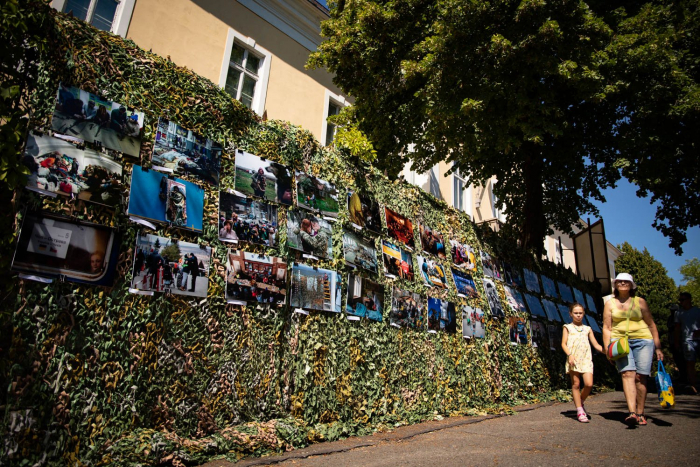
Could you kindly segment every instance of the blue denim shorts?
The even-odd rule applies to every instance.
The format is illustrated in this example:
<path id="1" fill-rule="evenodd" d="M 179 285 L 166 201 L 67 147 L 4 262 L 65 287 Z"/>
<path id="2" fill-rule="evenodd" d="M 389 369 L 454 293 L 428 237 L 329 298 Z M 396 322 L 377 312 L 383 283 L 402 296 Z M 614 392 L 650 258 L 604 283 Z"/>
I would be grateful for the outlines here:
<path id="1" fill-rule="evenodd" d="M 653 339 L 629 339 L 630 353 L 626 356 L 615 361 L 619 373 L 626 371 L 634 371 L 639 374 L 644 375 L 650 375 L 655 346 Z"/>

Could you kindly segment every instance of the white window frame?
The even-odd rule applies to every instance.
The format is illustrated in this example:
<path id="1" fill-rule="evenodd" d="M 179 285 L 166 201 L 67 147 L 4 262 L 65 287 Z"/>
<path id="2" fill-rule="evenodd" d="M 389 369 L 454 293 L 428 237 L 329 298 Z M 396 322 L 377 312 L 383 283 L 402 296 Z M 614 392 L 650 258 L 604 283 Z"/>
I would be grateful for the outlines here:
<path id="1" fill-rule="evenodd" d="M 453 173 L 453 197 L 452 201 L 453 203 L 453 207 L 458 210 L 465 213 L 473 220 L 472 207 L 472 187 L 464 177 L 460 173 L 457 168 Z M 462 183 L 465 188 L 462 191 L 460 195 L 458 195 L 455 189 L 455 182 L 458 181 L 462 182 Z M 458 208 L 455 202 L 457 196 L 461 196 L 462 199 L 463 209 Z"/>
<path id="2" fill-rule="evenodd" d="M 125 38 L 127 33 L 134 8 L 136 0 L 118 0 L 118 3 L 114 18 L 110 32 Z M 61 12 L 65 6 L 66 0 L 52 0 L 51 6 Z M 96 0 L 92 0 L 88 12 L 88 18 L 91 14 L 94 9 Z"/>
<path id="3" fill-rule="evenodd" d="M 229 28 L 220 72 L 219 85 L 223 90 L 225 86 L 230 64 L 230 58 L 234 42 L 260 58 L 262 62 L 258 74 L 258 79 L 256 83 L 251 109 L 261 117 L 264 112 L 269 79 L 272 54 L 264 48 L 257 44 L 255 40 Z"/>
<path id="4" fill-rule="evenodd" d="M 346 100 L 342 95 L 335 94 L 325 88 L 324 104 L 322 125 L 321 134 L 321 142 L 325 144 L 327 136 L 328 122 L 327 122 L 329 106 L 332 103 L 341 109 L 349 104 Z"/>

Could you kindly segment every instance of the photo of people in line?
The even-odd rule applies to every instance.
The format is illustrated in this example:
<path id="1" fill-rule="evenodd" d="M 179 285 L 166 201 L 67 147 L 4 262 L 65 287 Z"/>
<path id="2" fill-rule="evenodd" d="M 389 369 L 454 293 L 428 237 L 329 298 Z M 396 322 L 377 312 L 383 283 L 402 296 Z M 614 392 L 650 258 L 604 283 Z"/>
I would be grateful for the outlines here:
<path id="1" fill-rule="evenodd" d="M 430 287 L 447 288 L 447 277 L 443 266 L 434 260 L 418 255 L 417 257 L 418 263 L 418 267 L 421 273 L 421 276 L 425 284 Z"/>
<path id="2" fill-rule="evenodd" d="M 456 333 L 456 309 L 454 303 L 439 299 L 428 297 L 428 330 L 441 331 L 449 333 Z"/>
<path id="3" fill-rule="evenodd" d="M 338 192 L 336 188 L 332 183 L 302 172 L 296 171 L 297 205 L 304 208 L 318 211 L 323 215 L 334 217 L 338 216 L 339 209 Z"/>
<path id="4" fill-rule="evenodd" d="M 381 220 L 379 206 L 376 200 L 367 195 L 363 195 L 356 191 L 349 190 L 347 204 L 349 215 L 349 221 L 360 227 L 364 228 L 376 233 L 381 233 Z"/>
<path id="5" fill-rule="evenodd" d="M 196 184 L 179 179 L 170 177 L 154 170 L 149 170 L 134 164 L 132 174 L 131 187 L 128 210 L 129 215 L 158 223 L 168 223 L 176 227 L 197 232 L 202 232 L 204 197 L 204 190 Z"/>
<path id="6" fill-rule="evenodd" d="M 426 320 L 423 299 L 417 294 L 394 287 L 392 297 L 392 307 L 390 315 L 390 323 L 392 326 L 417 330 L 424 330 Z"/>
<path id="7" fill-rule="evenodd" d="M 39 212 L 35 213 L 30 212 L 25 215 L 23 221 L 12 266 L 12 270 L 52 278 L 62 276 L 68 281 L 108 286 L 113 285 L 119 252 L 117 237 L 114 230 L 100 225 L 83 222 L 79 223 L 53 214 Z"/>
<path id="8" fill-rule="evenodd" d="M 122 165 L 103 154 L 89 149 L 81 150 L 69 142 L 46 135 L 40 135 L 30 132 L 21 162 L 29 171 L 27 186 L 67 196 L 73 196 L 85 201 L 111 206 L 116 206 L 122 200 Z"/>
<path id="9" fill-rule="evenodd" d="M 562 300 L 565 302 L 570 304 L 574 302 L 574 301 L 571 289 L 567 284 L 561 282 L 557 282 L 557 284 L 558 290 Z"/>
<path id="10" fill-rule="evenodd" d="M 492 280 L 484 278 L 483 280 L 483 284 L 486 296 L 490 309 L 492 318 L 501 318 L 505 316 L 505 315 L 496 286 Z"/>
<path id="11" fill-rule="evenodd" d="M 452 267 L 451 269 L 458 294 L 467 297 L 478 298 L 478 292 L 474 281 L 472 275 L 462 270 Z"/>
<path id="12" fill-rule="evenodd" d="M 283 258 L 276 257 L 234 249 L 229 249 L 227 257 L 226 274 L 226 298 L 230 300 L 236 300 L 277 305 L 282 305 L 286 302 L 287 286 L 287 265 Z"/>
<path id="13" fill-rule="evenodd" d="M 436 256 L 444 260 L 446 257 L 446 249 L 444 237 L 442 233 L 423 224 L 419 223 L 418 225 L 421 244 L 423 251 Z"/>
<path id="14" fill-rule="evenodd" d="M 383 317 L 384 299 L 384 286 L 363 277 L 350 273 L 349 275 L 346 308 L 346 314 L 361 317 L 365 317 L 373 321 L 382 322 Z"/>
<path id="15" fill-rule="evenodd" d="M 405 280 L 412 281 L 414 280 L 414 272 L 412 255 L 406 251 L 392 243 L 382 240 L 382 253 L 384 265 L 386 273 Z"/>
<path id="16" fill-rule="evenodd" d="M 188 130 L 173 122 L 161 117 L 158 121 L 152 155 L 152 162 L 154 166 L 159 166 L 169 170 L 178 175 L 191 175 L 205 182 L 216 186 L 219 182 L 219 175 L 222 147 L 217 143 Z"/>
<path id="17" fill-rule="evenodd" d="M 534 272 L 524 267 L 524 274 L 526 287 L 528 291 L 540 294 L 540 289 L 538 277 Z"/>
<path id="18" fill-rule="evenodd" d="M 548 277 L 544 275 L 541 275 L 542 286 L 544 293 L 550 297 L 554 298 L 558 298 L 557 289 L 556 291 L 556 286 L 553 280 Z"/>
<path id="19" fill-rule="evenodd" d="M 471 246 L 459 242 L 455 240 L 450 240 L 452 258 L 453 262 L 456 267 L 470 271 L 476 271 L 476 258 L 474 250 Z"/>
<path id="20" fill-rule="evenodd" d="M 343 244 L 345 261 L 350 264 L 374 273 L 378 271 L 377 259 L 375 247 L 375 243 L 373 239 L 367 239 L 356 233 L 347 229 L 343 230 Z"/>
<path id="21" fill-rule="evenodd" d="M 302 264 L 294 264 L 292 268 L 291 277 L 291 298 L 290 303 L 293 308 L 299 308 L 307 310 L 312 310 L 327 311 L 337 313 L 341 313 L 341 286 L 338 273 L 335 271 L 319 268 L 312 267 Z"/>
<path id="22" fill-rule="evenodd" d="M 57 133 L 91 143 L 98 143 L 105 147 L 133 157 L 139 157 L 144 121 L 144 113 L 103 98 L 65 83 L 61 83 L 57 93 L 56 104 L 52 121 L 52 129 Z"/>
<path id="23" fill-rule="evenodd" d="M 517 289 L 514 289 L 507 285 L 504 285 L 504 289 L 506 297 L 506 301 L 514 314 L 523 314 L 527 313 L 527 309 L 523 297 Z"/>
<path id="24" fill-rule="evenodd" d="M 530 321 L 531 331 L 531 343 L 533 347 L 544 348 L 547 344 L 547 337 L 546 328 L 544 323 L 537 321 Z"/>
<path id="25" fill-rule="evenodd" d="M 221 191 L 219 201 L 219 240 L 224 241 L 241 241 L 276 248 L 278 239 L 278 209 L 277 205 L 239 196 Z"/>
<path id="26" fill-rule="evenodd" d="M 509 339 L 512 344 L 528 344 L 529 340 L 528 337 L 527 322 L 524 318 L 520 317 L 509 317 Z"/>
<path id="27" fill-rule="evenodd" d="M 503 280 L 503 276 L 500 270 L 499 263 L 497 259 L 485 251 L 481 251 L 481 257 L 484 276 L 487 277 L 499 280 Z"/>
<path id="28" fill-rule="evenodd" d="M 332 257 L 332 227 L 327 221 L 309 212 L 299 209 L 290 209 L 287 214 L 287 244 L 290 248 L 301 251 L 309 255 L 319 258 L 328 258 Z"/>
<path id="29" fill-rule="evenodd" d="M 545 318 L 546 315 L 539 298 L 533 295 L 525 293 L 524 295 L 528 307 L 532 316 L 537 317 Z"/>
<path id="30" fill-rule="evenodd" d="M 385 208 L 388 235 L 392 238 L 404 244 L 413 250 L 415 246 L 412 221 L 388 208 Z"/>
<path id="31" fill-rule="evenodd" d="M 464 305 L 466 306 L 462 306 L 462 329 L 464 338 L 485 338 L 485 324 L 484 313 L 481 309 Z"/>
<path id="32" fill-rule="evenodd" d="M 235 156 L 236 171 L 235 180 L 235 190 L 247 196 L 252 196 L 285 205 L 292 205 L 292 176 L 289 168 L 281 164 L 269 161 L 243 151 L 237 150 Z"/>
<path id="33" fill-rule="evenodd" d="M 131 287 L 139 290 L 159 292 L 169 292 L 173 294 L 198 297 L 207 297 L 211 252 L 211 248 L 191 243 L 149 234 L 138 235 L 136 240 L 133 275 Z"/>
<path id="34" fill-rule="evenodd" d="M 547 299 L 542 299 L 542 304 L 546 313 L 548 319 L 551 321 L 561 322 L 562 320 L 559 314 L 557 306 L 551 301 Z"/>

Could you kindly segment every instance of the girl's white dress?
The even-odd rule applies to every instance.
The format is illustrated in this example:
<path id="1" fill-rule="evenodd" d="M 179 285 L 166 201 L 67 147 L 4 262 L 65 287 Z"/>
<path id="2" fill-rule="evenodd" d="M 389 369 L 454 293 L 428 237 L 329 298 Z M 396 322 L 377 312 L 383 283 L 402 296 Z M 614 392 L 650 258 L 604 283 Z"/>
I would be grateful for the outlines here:
<path id="1" fill-rule="evenodd" d="M 593 373 L 592 353 L 589 339 L 590 327 L 586 325 L 577 326 L 572 323 L 563 325 L 568 331 L 567 347 L 576 360 L 576 364 L 571 368 L 567 357 L 566 372 L 589 373 Z"/>

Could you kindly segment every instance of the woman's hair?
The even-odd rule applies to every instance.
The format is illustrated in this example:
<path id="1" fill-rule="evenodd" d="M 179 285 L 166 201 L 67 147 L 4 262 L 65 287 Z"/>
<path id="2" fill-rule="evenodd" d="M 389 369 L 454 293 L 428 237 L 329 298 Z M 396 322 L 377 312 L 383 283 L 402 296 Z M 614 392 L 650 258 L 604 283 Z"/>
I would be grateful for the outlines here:
<path id="1" fill-rule="evenodd" d="M 585 315 L 585 307 L 581 304 L 577 302 L 574 303 L 572 303 L 569 307 L 569 312 L 570 314 L 573 313 L 573 312 L 576 307 L 581 307 L 583 310 Z"/>
<path id="2" fill-rule="evenodd" d="M 616 299 L 619 298 L 619 293 L 616 287 L 613 287 L 613 294 Z M 629 295 L 632 297 L 635 297 L 636 295 L 636 289 L 630 289 Z"/>
<path id="3" fill-rule="evenodd" d="M 311 226 L 311 222 L 309 219 L 305 218 L 304 218 L 301 223 L 301 227 L 300 225 L 301 230 L 306 231 L 307 231 L 307 233 Z"/>

